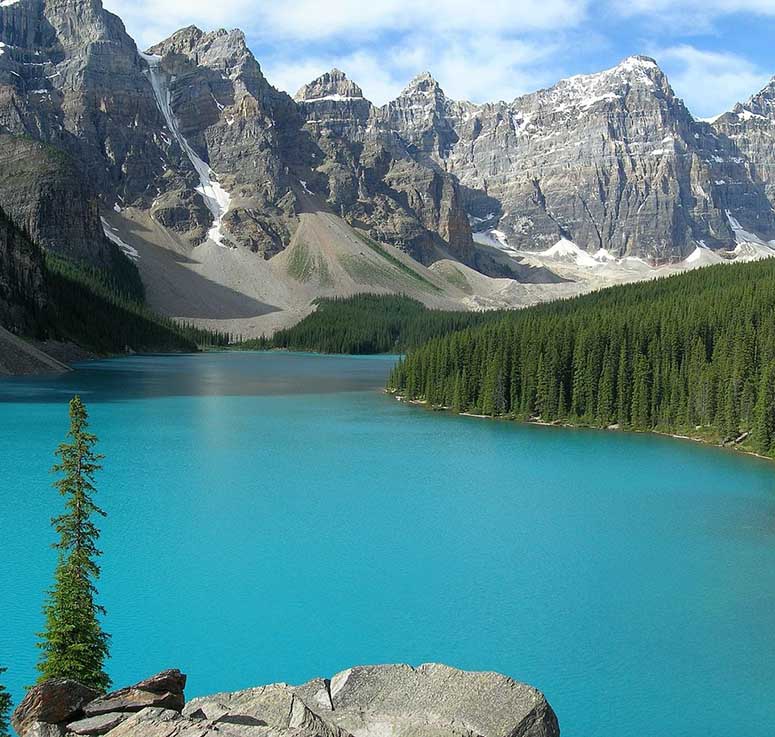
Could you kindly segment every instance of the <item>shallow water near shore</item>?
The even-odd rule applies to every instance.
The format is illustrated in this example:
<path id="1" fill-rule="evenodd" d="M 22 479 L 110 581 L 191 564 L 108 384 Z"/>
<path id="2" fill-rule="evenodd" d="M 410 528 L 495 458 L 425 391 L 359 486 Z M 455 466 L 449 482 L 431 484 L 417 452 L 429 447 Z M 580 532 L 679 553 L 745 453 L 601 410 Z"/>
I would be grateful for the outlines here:
<path id="1" fill-rule="evenodd" d="M 500 671 L 543 689 L 558 714 L 564 737 L 770 737 L 775 715 L 775 463 L 663 437 L 519 425 L 436 413 L 396 402 L 380 391 L 394 359 L 386 357 L 336 357 L 278 353 L 214 353 L 191 356 L 152 356 L 91 362 L 64 377 L 0 381 L 0 465 L 3 497 L 0 519 L 0 660 L 15 698 L 35 679 L 35 634 L 42 626 L 40 607 L 55 564 L 49 520 L 62 506 L 50 484 L 54 450 L 67 431 L 66 401 L 78 391 L 87 403 L 106 467 L 98 478 L 99 502 L 110 514 L 103 524 L 101 598 L 108 610 L 106 627 L 113 637 L 109 671 L 119 686 L 167 667 L 178 667 L 189 674 L 188 697 L 278 681 L 297 683 L 360 663 L 437 661 L 463 668 Z"/>

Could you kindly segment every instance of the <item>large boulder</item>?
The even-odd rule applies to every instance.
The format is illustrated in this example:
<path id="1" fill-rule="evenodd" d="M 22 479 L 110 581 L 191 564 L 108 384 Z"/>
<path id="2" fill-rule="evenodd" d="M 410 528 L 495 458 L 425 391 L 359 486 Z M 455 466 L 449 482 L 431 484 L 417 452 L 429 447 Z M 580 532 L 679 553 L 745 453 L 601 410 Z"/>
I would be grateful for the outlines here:
<path id="1" fill-rule="evenodd" d="M 495 673 L 465 672 L 435 663 L 416 668 L 406 665 L 358 667 L 343 672 L 330 679 L 316 679 L 302 686 L 292 687 L 281 684 L 191 700 L 186 706 L 183 715 L 221 729 L 231 729 L 248 718 L 272 728 L 271 734 L 292 734 L 328 737 L 370 737 L 374 735 L 397 737 L 558 737 L 560 733 L 556 716 L 543 695 L 534 688 Z"/>
<path id="2" fill-rule="evenodd" d="M 181 712 L 185 704 L 184 691 L 187 677 L 178 670 L 167 670 L 132 686 L 112 692 L 87 704 L 84 709 L 85 714 L 89 717 L 119 712 L 138 712 L 148 707 L 153 707 Z"/>
<path id="3" fill-rule="evenodd" d="M 20 737 L 25 737 L 36 723 L 51 725 L 61 724 L 71 720 L 82 713 L 83 707 L 98 696 L 97 691 L 70 679 L 51 679 L 33 687 L 28 692 L 11 717 L 11 724 Z M 38 733 L 43 734 L 42 727 L 38 727 Z"/>
<path id="4" fill-rule="evenodd" d="M 297 693 L 324 718 L 358 737 L 386 733 L 392 737 L 509 737 L 516 734 L 522 737 L 558 737 L 560 732 L 556 716 L 542 693 L 531 687 L 496 673 L 462 671 L 440 664 L 427 664 L 416 668 L 406 665 L 394 665 L 359 667 L 339 673 L 328 682 L 313 681 L 296 689 Z"/>

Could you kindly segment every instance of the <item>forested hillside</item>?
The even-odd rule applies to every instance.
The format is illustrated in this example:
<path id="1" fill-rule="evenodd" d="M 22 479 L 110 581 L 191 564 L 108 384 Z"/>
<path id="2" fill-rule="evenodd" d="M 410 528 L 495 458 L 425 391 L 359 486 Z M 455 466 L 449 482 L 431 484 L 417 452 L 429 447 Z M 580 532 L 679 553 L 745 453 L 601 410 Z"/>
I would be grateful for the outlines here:
<path id="1" fill-rule="evenodd" d="M 393 371 L 388 386 L 398 394 L 456 411 L 548 422 L 560 422 L 601 427 L 617 425 L 627 429 L 684 432 L 708 439 L 738 442 L 761 453 L 775 456 L 775 262 L 770 260 L 748 264 L 716 266 L 651 282 L 611 288 L 591 295 L 507 314 L 493 323 L 438 338 L 413 351 Z"/>
<path id="2" fill-rule="evenodd" d="M 119 353 L 127 350 L 151 352 L 158 351 L 194 351 L 201 346 L 226 346 L 229 341 L 229 335 L 201 329 L 158 315 L 147 308 L 134 290 L 125 288 L 109 273 L 47 253 L 45 259 L 47 285 L 48 307 L 40 318 L 38 329 L 39 335 L 58 340 L 71 341 L 85 348 L 101 353 Z"/>
<path id="3" fill-rule="evenodd" d="M 399 352 L 418 346 L 432 338 L 497 319 L 505 313 L 501 312 L 476 313 L 457 311 L 430 310 L 421 303 L 405 296 L 362 294 L 347 298 L 320 299 L 316 310 L 292 328 L 278 331 L 272 338 L 246 342 L 241 346 L 250 349 L 278 348 L 329 353 L 368 354 Z"/>

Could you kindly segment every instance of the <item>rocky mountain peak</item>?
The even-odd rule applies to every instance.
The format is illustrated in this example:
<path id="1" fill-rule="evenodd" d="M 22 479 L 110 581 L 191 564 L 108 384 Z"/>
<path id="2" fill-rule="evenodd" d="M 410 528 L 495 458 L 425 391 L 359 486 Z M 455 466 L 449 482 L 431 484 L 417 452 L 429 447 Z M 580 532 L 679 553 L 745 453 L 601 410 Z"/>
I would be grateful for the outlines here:
<path id="1" fill-rule="evenodd" d="M 745 103 L 739 103 L 734 107 L 732 112 L 736 114 L 741 118 L 745 120 L 749 120 L 754 118 L 775 120 L 775 77 L 773 77 L 767 85 L 760 91 L 754 95 Z"/>
<path id="2" fill-rule="evenodd" d="M 429 96 L 437 96 L 443 98 L 445 97 L 443 90 L 437 81 L 430 72 L 426 71 L 414 77 L 404 89 L 400 96 L 411 96 L 421 94 Z"/>
<path id="3" fill-rule="evenodd" d="M 178 55 L 197 65 L 213 68 L 230 68 L 246 62 L 257 66 L 257 62 L 247 45 L 244 33 L 238 29 L 227 30 L 221 29 L 210 32 L 204 32 L 197 27 L 192 25 L 178 31 L 167 39 L 150 48 L 147 53 L 159 56 Z"/>
<path id="4" fill-rule="evenodd" d="M 355 83 L 347 77 L 345 73 L 338 69 L 334 68 L 302 87 L 296 94 L 294 100 L 302 102 L 311 102 L 323 100 L 341 101 L 346 100 L 364 100 L 362 89 Z"/>
<path id="5" fill-rule="evenodd" d="M 171 36 L 148 49 L 147 53 L 161 56 L 172 51 L 185 54 L 191 52 L 200 41 L 205 34 L 201 29 L 194 25 L 190 25 L 177 31 Z"/>
<path id="6" fill-rule="evenodd" d="M 648 56 L 629 56 L 614 67 L 597 73 L 577 75 L 561 80 L 553 87 L 517 99 L 536 98 L 548 104 L 555 100 L 559 109 L 568 109 L 572 107 L 588 108 L 601 102 L 609 101 L 614 102 L 635 90 L 641 93 L 672 97 L 673 94 L 666 77 L 656 62 Z"/>

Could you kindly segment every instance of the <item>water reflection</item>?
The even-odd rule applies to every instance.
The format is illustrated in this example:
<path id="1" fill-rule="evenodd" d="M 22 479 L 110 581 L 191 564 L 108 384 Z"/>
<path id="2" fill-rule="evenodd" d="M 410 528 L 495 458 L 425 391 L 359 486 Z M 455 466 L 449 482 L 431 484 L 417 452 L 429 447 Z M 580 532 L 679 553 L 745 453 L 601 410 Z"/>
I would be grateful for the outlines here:
<path id="1" fill-rule="evenodd" d="M 77 392 L 90 401 L 115 401 L 178 396 L 274 396 L 294 394 L 323 394 L 378 389 L 382 387 L 396 358 L 388 356 L 330 356 L 273 352 L 234 352 L 225 361 L 222 353 L 153 356 L 149 355 L 86 362 L 76 365 L 76 371 L 55 377 L 17 377 L 0 381 L 0 402 L 63 402 Z"/>

